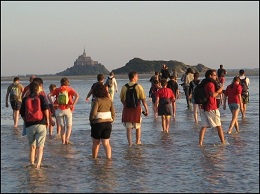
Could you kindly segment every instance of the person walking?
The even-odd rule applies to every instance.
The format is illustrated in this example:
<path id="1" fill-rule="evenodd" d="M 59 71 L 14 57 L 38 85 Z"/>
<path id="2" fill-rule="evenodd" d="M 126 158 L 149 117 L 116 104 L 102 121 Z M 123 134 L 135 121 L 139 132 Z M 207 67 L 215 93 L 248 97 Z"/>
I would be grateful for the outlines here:
<path id="1" fill-rule="evenodd" d="M 160 76 L 158 71 L 155 71 L 153 76 L 151 77 L 149 81 L 150 81 L 151 85 L 151 87 L 156 79 L 159 83 L 160 86 Z"/>
<path id="2" fill-rule="evenodd" d="M 200 105 L 195 103 L 194 96 L 194 91 L 196 87 L 200 82 L 199 78 L 198 80 L 199 76 L 199 73 L 197 72 L 194 73 L 194 78 L 190 83 L 189 93 L 191 101 L 193 105 L 193 114 L 195 123 L 198 123 L 198 113 L 200 113 Z"/>
<path id="3" fill-rule="evenodd" d="M 218 131 L 218 135 L 220 139 L 222 144 L 224 144 L 225 140 L 220 117 L 220 112 L 218 108 L 217 107 L 216 96 L 222 92 L 223 88 L 223 86 L 219 88 L 217 83 L 216 80 L 217 75 L 215 70 L 209 69 L 211 70 L 207 70 L 205 74 L 205 79 L 201 82 L 205 83 L 204 88 L 207 98 L 208 96 L 208 100 L 205 105 L 201 105 L 201 109 L 204 111 L 200 111 L 201 119 L 201 127 L 199 135 L 199 145 L 201 146 L 203 145 L 203 141 L 206 130 L 209 127 L 216 127 L 217 131 Z"/>
<path id="4" fill-rule="evenodd" d="M 25 97 L 26 93 L 29 89 L 30 84 L 33 80 L 33 79 L 37 77 L 35 75 L 31 75 L 33 76 L 30 76 L 29 80 L 29 84 L 28 85 L 24 87 L 24 89 L 22 93 L 22 98 Z"/>
<path id="5" fill-rule="evenodd" d="M 181 80 L 183 83 L 181 84 L 183 87 L 183 88 L 185 95 L 187 104 L 187 108 L 190 109 L 191 107 L 191 99 L 189 97 L 189 92 L 190 82 L 194 79 L 193 70 L 191 68 L 187 68 L 186 72 L 185 73 L 182 77 Z"/>
<path id="6" fill-rule="evenodd" d="M 225 82 L 225 76 L 227 73 L 228 72 L 224 69 L 222 63 L 217 71 L 217 74 L 219 82 L 223 87 L 224 88 L 225 88 L 225 84 L 224 86 Z"/>
<path id="7" fill-rule="evenodd" d="M 91 127 L 92 147 L 92 157 L 97 159 L 100 146 L 100 142 L 102 142 L 103 148 L 104 146 L 106 157 L 107 159 L 111 159 L 112 153 L 112 151 L 110 143 L 110 137 L 112 129 L 112 123 L 115 119 L 115 111 L 114 107 L 113 102 L 109 96 L 109 95 L 106 88 L 104 84 L 99 84 L 95 86 L 95 91 L 94 89 L 93 93 L 96 97 L 93 103 L 93 105 L 90 112 L 89 119 Z"/>
<path id="8" fill-rule="evenodd" d="M 228 105 L 230 110 L 232 114 L 232 119 L 230 123 L 229 128 L 227 132 L 229 134 L 233 133 L 232 132 L 234 125 L 237 133 L 239 132 L 239 128 L 238 117 L 240 106 L 242 111 L 243 109 L 243 104 L 241 95 L 242 93 L 242 87 L 240 84 L 240 78 L 236 76 L 235 78 L 234 76 L 232 83 L 229 85 L 227 87 L 224 94 L 223 103 L 223 109 L 226 110 L 226 102 L 228 98 Z"/>
<path id="9" fill-rule="evenodd" d="M 180 98 L 180 95 L 178 87 L 177 79 L 173 74 L 172 76 L 171 74 L 170 79 L 167 83 L 167 88 L 169 88 L 173 91 L 175 98 L 176 99 L 172 101 L 172 110 L 173 108 L 172 114 L 173 112 L 173 118 L 177 117 L 176 116 L 176 108 L 177 110 L 176 104 L 176 100 Z"/>
<path id="10" fill-rule="evenodd" d="M 6 102 L 6 107 L 8 108 L 9 106 L 8 101 L 8 97 L 13 111 L 12 117 L 13 115 L 14 128 L 17 128 L 18 126 L 20 111 L 22 100 L 22 93 L 24 89 L 24 87 L 21 83 L 20 85 L 20 81 L 19 77 L 14 77 L 13 82 L 13 83 L 8 86 L 5 100 Z"/>
<path id="11" fill-rule="evenodd" d="M 159 82 L 158 80 L 154 80 L 154 81 L 151 87 L 150 86 L 149 94 L 149 98 L 151 99 L 153 106 L 153 110 L 155 119 L 157 118 L 158 114 L 157 107 L 155 103 L 156 101 L 156 93 L 160 88 Z"/>
<path id="12" fill-rule="evenodd" d="M 173 91 L 169 88 L 167 88 L 167 81 L 166 79 L 162 79 L 161 82 L 162 89 L 161 87 L 156 93 L 156 105 L 158 108 L 158 116 L 162 116 L 161 117 L 163 132 L 167 133 L 169 132 L 170 124 L 171 121 L 170 120 L 172 113 L 172 102 L 175 101 L 175 97 Z"/>
<path id="13" fill-rule="evenodd" d="M 249 104 L 249 91 L 248 91 L 250 83 L 250 79 L 249 78 L 245 76 L 245 70 L 241 69 L 240 71 L 239 69 L 239 73 L 240 83 L 242 87 L 242 107 L 240 107 L 241 115 L 242 113 L 242 118 L 245 118 L 247 107 L 248 102 Z"/>
<path id="14" fill-rule="evenodd" d="M 108 88 L 108 92 L 112 101 L 113 101 L 114 97 L 114 93 L 118 91 L 118 87 L 116 78 L 115 77 L 113 72 L 110 72 L 110 73 L 105 83 L 105 84 Z"/>
<path id="15" fill-rule="evenodd" d="M 105 78 L 103 74 L 98 74 L 97 77 L 97 82 L 94 83 L 91 87 L 91 88 L 88 93 L 86 97 L 86 102 L 89 102 L 89 98 L 92 94 L 91 106 L 91 108 L 95 99 L 95 96 L 93 94 L 94 87 L 98 84 L 104 84 L 104 80 Z M 108 87 L 106 87 L 107 89 L 108 91 Z"/>
<path id="16" fill-rule="evenodd" d="M 128 75 L 129 81 L 127 84 L 122 86 L 120 94 L 120 98 L 122 105 L 123 103 L 122 121 L 127 131 L 127 138 L 129 146 L 132 146 L 132 137 L 131 130 L 135 128 L 136 130 L 136 143 L 137 145 L 141 144 L 141 124 L 142 120 L 141 115 L 142 110 L 141 107 L 141 102 L 143 106 L 144 107 L 146 116 L 150 113 L 149 112 L 148 107 L 146 101 L 146 96 L 145 92 L 143 88 L 140 84 L 137 84 L 138 80 L 138 73 L 135 71 L 130 71 Z M 135 99 L 138 103 L 136 107 L 133 108 L 129 108 L 126 99 L 128 99 L 127 96 L 127 90 L 128 90 L 127 86 L 134 86 L 135 84 L 136 98 L 138 99 Z"/>
<path id="17" fill-rule="evenodd" d="M 53 104 L 54 107 L 59 107 L 56 111 L 56 116 L 58 119 L 58 124 L 60 125 L 61 129 L 61 134 L 62 144 L 66 145 L 72 143 L 69 141 L 71 134 L 72 130 L 72 126 L 73 112 L 77 103 L 79 99 L 79 95 L 76 90 L 71 87 L 70 86 L 69 78 L 63 77 L 60 81 L 61 86 L 56 88 L 51 92 L 50 92 L 49 96 L 56 96 L 57 98 L 55 102 Z"/>
<path id="18" fill-rule="evenodd" d="M 43 152 L 46 136 L 46 132 L 47 128 L 49 125 L 49 107 L 45 97 L 41 94 L 40 93 L 40 88 L 39 83 L 38 83 L 34 81 L 30 83 L 29 89 L 30 93 L 22 99 L 21 110 L 20 112 L 25 124 L 26 130 L 27 138 L 29 142 L 30 149 L 29 153 L 30 161 L 31 165 L 35 166 L 35 164 L 38 170 L 41 166 L 43 156 Z M 36 114 L 31 115 L 31 109 L 33 109 L 37 111 Z M 29 101 L 36 102 L 30 105 Z M 36 153 L 37 155 L 37 162 L 36 159 Z"/>
<path id="19" fill-rule="evenodd" d="M 170 75 L 169 70 L 166 64 L 162 64 L 161 73 L 161 79 L 163 79 L 163 78 L 167 80 L 168 79 Z"/>

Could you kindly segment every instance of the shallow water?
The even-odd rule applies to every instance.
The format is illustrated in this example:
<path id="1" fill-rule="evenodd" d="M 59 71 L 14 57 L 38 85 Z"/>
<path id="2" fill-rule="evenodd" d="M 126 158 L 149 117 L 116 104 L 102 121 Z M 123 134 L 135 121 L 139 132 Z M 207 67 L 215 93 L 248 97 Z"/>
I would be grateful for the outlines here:
<path id="1" fill-rule="evenodd" d="M 208 129 L 205 135 L 203 148 L 198 146 L 198 141 L 200 126 L 194 123 L 192 111 L 186 109 L 186 104 L 183 92 L 181 88 L 181 98 L 177 102 L 177 114 L 176 119 L 172 121 L 169 134 L 162 133 L 161 118 L 154 121 L 151 102 L 148 102 L 150 114 L 148 117 L 143 117 L 142 130 L 142 139 L 143 145 L 128 147 L 125 130 L 121 122 L 122 106 L 119 99 L 119 92 L 115 94 L 114 104 L 116 109 L 116 117 L 111 136 L 112 160 L 106 161 L 104 150 L 101 145 L 98 160 L 91 159 L 91 151 L 92 141 L 90 135 L 90 127 L 88 119 L 91 104 L 85 102 L 85 98 L 95 79 L 89 80 L 70 80 L 72 86 L 78 91 L 80 98 L 73 116 L 73 131 L 71 137 L 72 145 L 63 146 L 59 139 L 47 139 L 45 144 L 42 169 L 37 170 L 29 166 L 28 154 L 29 148 L 26 136 L 22 136 L 22 120 L 20 119 L 18 129 L 13 129 L 12 112 L 11 108 L 5 108 L 5 96 L 7 87 L 10 82 L 1 82 L 1 192 L 37 193 L 56 192 L 103 192 L 107 193 L 118 192 L 153 192 L 193 192 L 197 193 L 204 192 L 216 193 L 221 192 L 259 192 L 259 77 L 250 77 L 250 98 L 246 118 L 242 120 L 239 114 L 240 134 L 224 135 L 229 145 L 221 146 L 216 129 Z M 227 131 L 231 117 L 231 111 L 220 109 L 224 132 Z M 150 85 L 147 79 L 142 79 L 138 82 L 143 85 L 147 96 Z M 59 84 L 58 80 L 44 80 L 44 85 L 46 92 L 51 83 Z M 127 79 L 118 79 L 119 89 L 127 82 Z M 229 84 L 232 78 L 227 78 Z M 26 81 L 21 83 L 26 85 Z M 132 134 L 135 137 L 134 130 Z"/>

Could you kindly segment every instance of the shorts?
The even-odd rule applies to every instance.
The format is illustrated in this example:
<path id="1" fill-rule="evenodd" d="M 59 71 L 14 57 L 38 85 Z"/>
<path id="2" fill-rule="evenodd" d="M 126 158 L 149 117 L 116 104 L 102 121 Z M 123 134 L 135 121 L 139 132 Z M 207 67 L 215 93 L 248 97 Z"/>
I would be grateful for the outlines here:
<path id="1" fill-rule="evenodd" d="M 44 147 L 44 145 L 46 137 L 47 130 L 46 129 L 46 125 L 40 124 L 35 124 L 37 125 L 33 125 L 27 128 L 26 129 L 27 138 L 29 141 L 29 145 L 32 146 L 40 147 Z"/>
<path id="2" fill-rule="evenodd" d="M 64 127 L 65 126 L 72 126 L 72 112 L 70 108 L 64 110 L 58 109 L 56 111 L 56 117 L 60 126 Z"/>
<path id="3" fill-rule="evenodd" d="M 141 127 L 141 123 L 136 123 L 128 122 L 124 122 L 123 124 L 127 130 L 128 129 L 131 128 L 131 129 L 135 128 L 136 129 L 140 129 Z M 141 119 L 142 121 L 142 118 Z"/>
<path id="4" fill-rule="evenodd" d="M 202 110 L 200 111 L 201 121 L 201 125 L 204 127 L 214 127 L 221 126 L 220 114 L 219 109 L 217 109 L 215 110 L 206 111 Z"/>
<path id="5" fill-rule="evenodd" d="M 22 102 L 21 101 L 13 100 L 15 101 L 10 101 L 11 106 L 13 110 L 20 110 Z"/>
<path id="6" fill-rule="evenodd" d="M 249 95 L 244 95 L 240 96 L 242 97 L 243 104 L 247 104 L 249 101 Z"/>
<path id="7" fill-rule="evenodd" d="M 112 128 L 112 123 L 110 122 L 104 122 L 100 123 L 91 123 L 91 137 L 93 137 L 95 139 L 109 139 L 111 134 Z"/>
<path id="8" fill-rule="evenodd" d="M 240 108 L 239 104 L 233 103 L 229 104 L 228 105 L 231 112 L 234 110 L 238 110 Z"/>

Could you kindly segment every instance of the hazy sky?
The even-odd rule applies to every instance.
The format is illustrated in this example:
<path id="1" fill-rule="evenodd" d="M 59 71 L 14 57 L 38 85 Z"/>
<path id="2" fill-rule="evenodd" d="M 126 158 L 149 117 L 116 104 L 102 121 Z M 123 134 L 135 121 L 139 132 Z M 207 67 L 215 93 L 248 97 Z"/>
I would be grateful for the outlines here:
<path id="1" fill-rule="evenodd" d="M 110 71 L 123 66 L 130 60 L 136 57 L 146 60 L 176 60 L 192 66 L 200 63 L 208 67 L 217 69 L 221 63 L 226 69 L 239 68 L 259 68 L 259 1 L 220 2 L 216 1 L 200 2 L 157 1 L 145 2 L 130 1 L 126 2 L 74 1 L 69 2 L 33 1 L 23 2 L 1 1 L 1 76 L 32 74 L 54 74 L 73 66 L 75 60 L 83 53 L 84 47 L 88 56 L 102 64 Z"/>

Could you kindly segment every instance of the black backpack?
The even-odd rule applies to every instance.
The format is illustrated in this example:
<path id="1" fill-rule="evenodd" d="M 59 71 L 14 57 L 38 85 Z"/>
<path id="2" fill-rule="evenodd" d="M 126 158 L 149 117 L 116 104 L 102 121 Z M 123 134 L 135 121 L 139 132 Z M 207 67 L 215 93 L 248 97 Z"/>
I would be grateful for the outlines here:
<path id="1" fill-rule="evenodd" d="M 216 91 L 220 88 L 219 87 L 216 81 L 212 79 L 208 79 L 206 78 L 204 79 L 195 87 L 193 95 L 194 95 L 194 98 L 195 104 L 200 104 L 205 105 L 208 101 L 208 97 L 205 92 L 204 87 L 206 83 L 210 82 L 214 83 L 215 87 L 215 91 Z"/>
<path id="2" fill-rule="evenodd" d="M 112 87 L 113 83 L 112 81 L 113 77 L 112 78 L 108 77 L 105 84 L 106 85 L 109 87 Z"/>
<path id="3" fill-rule="evenodd" d="M 240 79 L 240 84 L 242 87 L 242 96 L 247 96 L 248 94 L 248 87 L 246 81 L 246 76 L 244 79 Z"/>
<path id="4" fill-rule="evenodd" d="M 127 85 L 129 84 L 125 84 L 126 88 L 127 87 L 126 95 L 125 104 L 126 102 L 126 107 L 129 108 L 134 108 L 138 106 L 139 106 L 140 102 L 140 101 L 137 97 L 137 93 L 135 88 L 137 84 L 137 83 L 132 86 Z"/>

